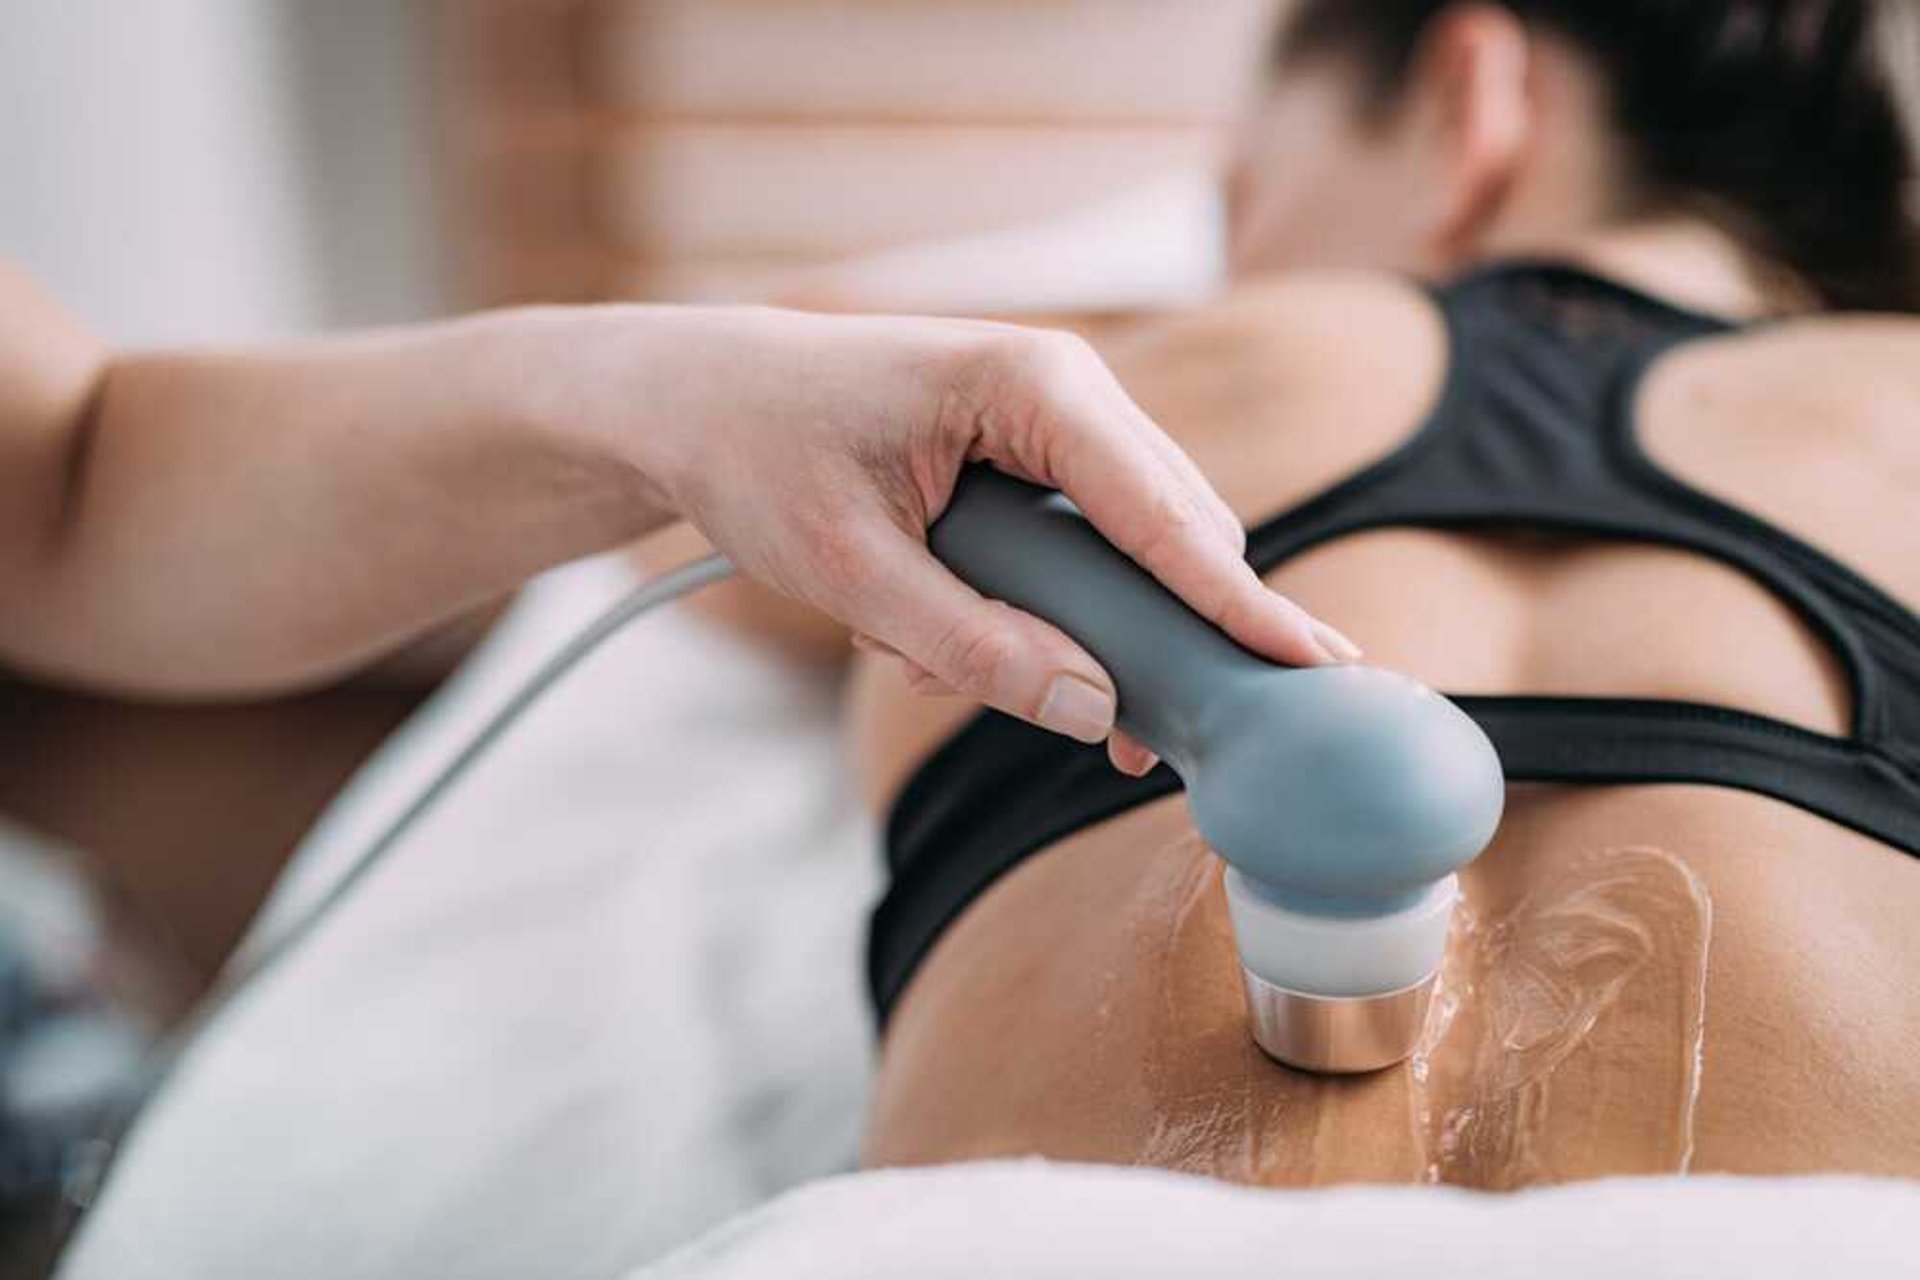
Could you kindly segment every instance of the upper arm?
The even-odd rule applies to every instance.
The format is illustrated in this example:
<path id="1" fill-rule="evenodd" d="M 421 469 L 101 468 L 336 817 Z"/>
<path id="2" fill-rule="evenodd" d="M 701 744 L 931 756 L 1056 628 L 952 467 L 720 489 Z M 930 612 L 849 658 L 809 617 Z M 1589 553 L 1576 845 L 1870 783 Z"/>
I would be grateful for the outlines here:
<path id="1" fill-rule="evenodd" d="M 106 353 L 96 338 L 13 266 L 0 259 L 0 612 L 18 604 L 10 597 L 22 590 L 25 571 L 58 531 L 67 500 L 70 474 L 75 464 L 89 410 L 105 368 Z"/>

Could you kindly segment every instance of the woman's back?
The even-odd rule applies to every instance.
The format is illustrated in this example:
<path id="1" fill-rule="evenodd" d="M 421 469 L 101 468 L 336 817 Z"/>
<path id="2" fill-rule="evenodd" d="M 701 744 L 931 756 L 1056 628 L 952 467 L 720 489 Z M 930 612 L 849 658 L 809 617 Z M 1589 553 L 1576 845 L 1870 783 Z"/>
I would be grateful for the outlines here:
<path id="1" fill-rule="evenodd" d="M 1736 569 L 1687 551 L 1526 531 L 1500 533 L 1394 529 L 1356 534 L 1281 566 L 1268 580 L 1361 640 L 1369 662 L 1407 671 L 1448 692 L 1581 694 L 1686 698 L 1764 714 L 1822 733 L 1843 734 L 1851 711 L 1845 678 L 1833 655 L 1783 602 Z M 1771 522 L 1865 575 L 1910 610 L 1920 610 L 1920 320 L 1852 315 L 1793 320 L 1692 343 L 1663 357 L 1639 386 L 1634 432 L 1649 456 L 1679 478 Z M 1104 351 L 1131 394 L 1184 444 L 1243 520 L 1251 526 L 1326 489 L 1401 446 L 1428 418 L 1448 373 L 1448 339 L 1438 310 L 1420 290 L 1396 280 L 1358 275 L 1308 277 L 1241 289 L 1225 301 L 1112 338 Z M 888 796 L 921 755 L 970 713 L 962 707 L 915 713 L 869 764 L 873 798 Z"/>
<path id="2" fill-rule="evenodd" d="M 1216 875 L 1176 800 L 1143 807 L 1075 835 L 1001 879 L 939 940 L 891 1021 L 871 1150 L 883 1162 L 1013 1152 L 1178 1164 L 1263 1182 L 1432 1176 L 1490 1186 L 1614 1171 L 1919 1167 L 1920 1011 L 1902 976 L 1920 961 L 1920 942 L 1904 925 L 1920 902 L 1920 879 L 1905 854 L 1807 810 L 1742 790 L 1692 785 L 1520 786 L 1496 845 L 1466 877 L 1469 921 L 1448 961 L 1451 994 L 1416 1065 L 1355 1081 L 1312 1081 L 1262 1060 L 1248 1042 Z M 1743 571 L 1691 551 L 1538 529 L 1382 528 L 1317 545 L 1276 568 L 1268 580 L 1360 641 L 1368 659 L 1457 694 L 1548 694 L 1669 699 L 1726 706 L 1832 736 L 1849 732 L 1852 690 L 1835 652 L 1783 599 Z M 1920 323 L 1860 318 L 1797 320 L 1688 343 L 1663 355 L 1637 387 L 1631 422 L 1642 449 L 1669 473 L 1830 554 L 1912 610 L 1920 593 Z M 1449 335 L 1434 305 L 1416 289 L 1384 277 L 1339 276 L 1264 285 L 1118 341 L 1108 353 L 1131 393 L 1179 438 L 1251 525 L 1386 456 L 1422 427 L 1448 382 Z M 861 737 L 871 795 L 883 801 L 964 713 L 912 698 L 872 671 L 860 681 Z"/>

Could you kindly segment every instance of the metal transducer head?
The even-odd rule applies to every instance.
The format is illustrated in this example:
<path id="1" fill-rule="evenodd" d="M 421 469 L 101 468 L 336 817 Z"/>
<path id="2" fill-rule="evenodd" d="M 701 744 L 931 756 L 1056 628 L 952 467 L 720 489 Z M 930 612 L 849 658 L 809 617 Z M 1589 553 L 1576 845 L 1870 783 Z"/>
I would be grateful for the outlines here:
<path id="1" fill-rule="evenodd" d="M 1103 539 L 1063 496 L 974 466 L 929 536 L 935 554 L 969 585 L 1054 623 L 1102 662 L 1117 686 L 1120 725 L 1180 774 L 1199 834 L 1230 867 L 1224 880 L 1248 998 L 1251 1032 L 1264 1051 L 1289 1065 L 1320 1072 L 1366 1072 L 1400 1062 L 1416 1048 L 1441 962 L 1457 886 L 1454 873 L 1490 842 L 1502 812 L 1505 784 L 1494 749 L 1477 725 L 1454 704 L 1408 677 L 1360 665 L 1289 669 L 1260 659 L 1231 641 Z"/>

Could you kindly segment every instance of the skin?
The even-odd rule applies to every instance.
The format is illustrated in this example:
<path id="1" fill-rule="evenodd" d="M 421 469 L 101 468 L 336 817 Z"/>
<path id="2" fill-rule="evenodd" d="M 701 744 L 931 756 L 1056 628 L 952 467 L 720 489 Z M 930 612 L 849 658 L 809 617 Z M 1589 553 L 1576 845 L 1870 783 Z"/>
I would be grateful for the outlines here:
<path id="1" fill-rule="evenodd" d="M 1024 863 L 979 899 L 941 939 L 898 1004 L 884 1044 L 866 1154 L 879 1166 L 1022 1155 L 1169 1166 L 1267 1185 L 1438 1180 L 1499 1188 L 1619 1173 L 1851 1171 L 1920 1174 L 1920 1018 L 1910 992 L 1920 880 L 1909 857 L 1781 802 L 1716 787 L 1513 787 L 1497 841 L 1462 877 L 1471 929 L 1455 931 L 1441 983 L 1466 999 L 1420 1063 L 1347 1080 L 1313 1079 L 1266 1060 L 1250 1043 L 1218 870 L 1175 796 L 1080 832 Z M 1243 283 L 1219 302 L 1105 346 L 1127 389 L 1183 441 L 1243 519 L 1260 520 L 1381 456 L 1416 428 L 1433 402 L 1449 353 L 1435 311 L 1397 272 L 1434 276 L 1517 254 L 1552 254 L 1682 303 L 1738 316 L 1794 313 L 1807 291 L 1709 225 L 1682 218 L 1619 220 L 1624 161 L 1605 121 L 1604 91 L 1575 53 L 1526 32 L 1497 11 L 1462 7 L 1441 21 L 1392 120 L 1363 125 L 1343 66 L 1301 66 L 1251 115 L 1234 184 L 1234 247 Z M 1269 574 L 1269 582 L 1356 637 L 1374 662 L 1451 691 L 1645 695 L 1721 703 L 1831 733 L 1845 731 L 1850 695 L 1831 657 L 1784 605 L 1733 569 L 1673 550 L 1536 535 L 1379 530 L 1321 546 Z M 1920 605 L 1920 327 L 1909 319 L 1805 313 L 1756 332 L 1692 345 L 1654 368 L 1637 403 L 1637 432 L 1659 463 L 1853 564 L 1908 606 Z M 868 663 L 853 694 L 862 778 L 877 808 L 972 710 L 914 699 L 895 673 Z M 1542 1044 L 1564 1055 L 1517 1085 Z"/>
<path id="2" fill-rule="evenodd" d="M 811 317 L 774 311 L 614 307 L 520 311 L 256 352 L 112 356 L 16 272 L 0 277 L 0 651 L 15 666 L 69 683 L 172 697 L 240 696 L 316 685 L 367 664 L 548 566 L 689 520 L 758 581 L 835 616 L 949 685 L 1043 723 L 1063 677 L 1084 688 L 1054 727 L 1100 742 L 1111 730 L 1111 681 L 1055 629 L 969 593 L 925 551 L 924 529 L 945 505 L 960 465 L 978 459 L 1078 493 L 1107 533 L 1252 648 L 1300 662 L 1328 657 L 1302 612 L 1260 588 L 1233 553 L 1241 535 L 1218 498 L 1077 337 L 964 321 Z"/>
<path id="3" fill-rule="evenodd" d="M 1050 625 L 972 593 L 933 560 L 923 541 L 965 462 L 983 461 L 1074 494 L 1110 537 L 1251 648 L 1290 662 L 1331 662 L 1345 641 L 1259 582 L 1240 559 L 1241 529 L 1192 463 L 1132 401 L 1079 337 L 975 321 L 823 317 L 769 309 L 533 308 L 251 351 L 113 353 L 17 271 L 0 262 L 0 657 L 15 730 L 0 747 L 0 804 L 97 855 L 204 974 L 219 962 L 294 840 L 356 763 L 411 709 L 421 685 L 392 682 L 534 572 L 687 522 L 761 585 L 834 617 L 873 647 L 904 656 L 923 684 L 953 688 L 1088 743 L 1113 736 L 1113 685 L 1093 659 Z M 1139 768 L 1139 750 L 1119 738 L 1114 750 Z"/>

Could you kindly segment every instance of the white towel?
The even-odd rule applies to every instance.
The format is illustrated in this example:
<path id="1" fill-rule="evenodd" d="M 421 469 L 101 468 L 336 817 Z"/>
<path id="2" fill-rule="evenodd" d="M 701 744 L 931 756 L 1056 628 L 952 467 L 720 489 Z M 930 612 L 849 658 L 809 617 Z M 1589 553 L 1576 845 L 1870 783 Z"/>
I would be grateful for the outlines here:
<path id="1" fill-rule="evenodd" d="M 1920 1184 L 1853 1178 L 1751 1179 L 1720 1177 L 1619 1179 L 1506 1195 L 1437 1188 L 1350 1187 L 1311 1191 L 1252 1190 L 1179 1174 L 1027 1161 L 839 1177 L 789 1194 L 635 1276 L 633 1280 L 946 1280 L 1033 1280 L 1088 1277 L 1107 1280 L 1614 1280 L 1871 1278 L 1920 1275 Z"/>
<path id="2" fill-rule="evenodd" d="M 839 753 L 835 689 L 674 609 L 646 617 L 560 685 L 317 934 L 201 1044 L 145 1123 L 64 1274 L 76 1278 L 411 1280 L 606 1277 L 660 1254 L 782 1189 L 853 1166 L 871 1049 L 861 983 L 863 916 L 879 880 L 874 846 Z M 452 686 L 361 777 L 304 848 L 267 911 L 268 928 L 294 914 L 356 854 L 540 659 L 634 582 L 624 563 L 610 558 L 563 570 L 536 587 Z"/>

